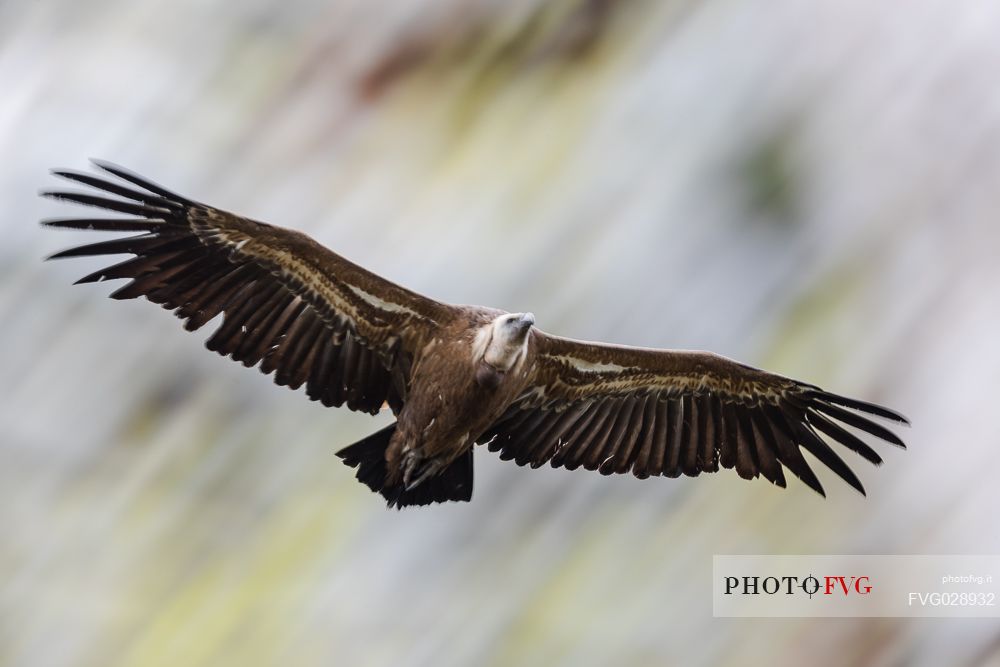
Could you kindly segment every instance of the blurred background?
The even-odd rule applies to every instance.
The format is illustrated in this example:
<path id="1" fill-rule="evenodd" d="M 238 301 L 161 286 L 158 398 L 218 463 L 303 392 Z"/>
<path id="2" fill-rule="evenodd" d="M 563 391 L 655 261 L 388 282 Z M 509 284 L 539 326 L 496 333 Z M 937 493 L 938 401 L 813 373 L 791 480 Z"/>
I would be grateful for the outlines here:
<path id="1" fill-rule="evenodd" d="M 7 0 L 0 4 L 0 201 L 0 665 L 799 665 L 1000 665 L 1000 621 L 925 619 L 712 619 L 711 556 L 726 553 L 998 553 L 1000 250 L 1000 4 L 968 0 L 669 0 L 533 0 L 152 2 Z M 887 463 L 878 470 L 846 452 L 869 491 L 864 499 L 823 469 L 826 501 L 792 478 L 786 491 L 727 472 L 691 480 L 611 478 L 562 470 L 524 470 L 479 451 L 473 502 L 396 512 L 359 484 L 333 453 L 389 420 L 325 408 L 201 347 L 210 329 L 187 335 L 171 315 L 143 301 L 108 301 L 113 285 L 70 286 L 101 261 L 41 262 L 42 257 L 98 235 L 42 230 L 36 221 L 70 211 L 35 194 L 55 184 L 48 167 L 85 168 L 88 156 L 113 160 L 198 200 L 303 231 L 366 267 L 437 299 L 536 312 L 540 328 L 557 334 L 649 346 L 707 349 L 899 410 L 913 419 L 908 452 L 880 446 Z"/>

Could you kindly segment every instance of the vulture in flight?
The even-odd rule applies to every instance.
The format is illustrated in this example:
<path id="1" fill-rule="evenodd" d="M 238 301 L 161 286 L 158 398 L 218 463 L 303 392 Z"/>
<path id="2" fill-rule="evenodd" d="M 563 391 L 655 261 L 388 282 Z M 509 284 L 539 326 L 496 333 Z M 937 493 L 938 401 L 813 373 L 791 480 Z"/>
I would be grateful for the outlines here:
<path id="1" fill-rule="evenodd" d="M 760 476 L 784 488 L 786 470 L 823 496 L 824 490 L 803 454 L 804 449 L 862 494 L 863 484 L 830 444 L 835 442 L 874 464 L 882 463 L 879 454 L 849 427 L 903 448 L 903 441 L 871 417 L 908 424 L 898 412 L 771 373 L 708 352 L 647 349 L 574 340 L 539 331 L 532 313 L 510 313 L 487 307 L 450 305 L 424 297 L 362 268 L 295 231 L 259 222 L 188 199 L 115 165 L 94 160 L 104 176 L 58 169 L 52 173 L 98 191 L 46 191 L 42 195 L 123 215 L 49 219 L 48 227 L 138 233 L 65 250 L 52 257 L 134 255 L 80 279 L 78 283 L 130 279 L 110 297 L 123 300 L 142 296 L 174 312 L 192 332 L 221 315 L 221 323 L 207 341 L 207 348 L 272 375 L 277 384 L 304 389 L 310 400 L 375 414 L 388 405 L 397 421 L 337 453 L 363 483 L 398 507 L 472 498 L 474 445 L 481 444 L 520 465 L 583 468 L 607 474 L 632 472 L 637 478 L 691 476 L 732 468 L 746 480 Z"/>

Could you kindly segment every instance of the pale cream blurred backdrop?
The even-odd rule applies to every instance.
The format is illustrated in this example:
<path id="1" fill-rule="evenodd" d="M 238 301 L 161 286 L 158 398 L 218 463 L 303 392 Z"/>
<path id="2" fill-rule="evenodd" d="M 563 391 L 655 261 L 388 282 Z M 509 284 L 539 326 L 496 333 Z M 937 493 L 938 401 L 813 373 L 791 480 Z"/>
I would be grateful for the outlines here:
<path id="1" fill-rule="evenodd" d="M 999 553 L 1000 201 L 1000 4 L 975 0 L 673 0 L 669 1 L 541 0 L 150 2 L 5 0 L 0 12 L 0 665 L 81 665 L 975 665 L 1000 663 L 1000 621 L 863 619 L 715 620 L 711 614 L 711 556 L 722 553 Z M 69 209 L 37 198 L 52 166 L 84 168 L 90 155 L 116 161 L 196 199 L 301 230 L 367 267 L 437 299 L 533 311 L 547 332 L 640 345 L 707 349 L 898 409 L 913 419 L 908 452 L 880 446 L 887 462 L 878 470 L 846 452 L 870 492 L 865 499 L 824 471 L 825 501 L 791 478 L 787 491 L 725 473 L 696 479 L 604 478 L 584 471 L 524 470 L 479 451 L 473 502 L 394 512 L 358 483 L 333 454 L 388 420 L 327 409 L 201 347 L 208 333 L 186 334 L 171 315 L 144 301 L 112 302 L 112 285 L 70 286 L 97 262 L 42 263 L 42 256 L 96 236 L 44 230 L 36 222 Z"/>

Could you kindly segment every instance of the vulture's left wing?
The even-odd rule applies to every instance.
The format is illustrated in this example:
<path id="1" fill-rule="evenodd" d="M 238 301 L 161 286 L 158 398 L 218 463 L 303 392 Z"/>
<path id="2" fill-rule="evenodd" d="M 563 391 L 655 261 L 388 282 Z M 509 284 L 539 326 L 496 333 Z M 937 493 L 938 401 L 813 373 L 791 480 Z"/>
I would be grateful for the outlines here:
<path id="1" fill-rule="evenodd" d="M 868 414 L 907 425 L 907 419 L 887 408 L 825 392 L 817 387 L 763 371 L 711 353 L 646 349 L 582 342 L 534 331 L 533 336 L 534 362 L 525 392 L 480 439 L 503 458 L 537 467 L 548 461 L 553 467 L 584 468 L 607 474 L 633 472 L 637 477 L 695 475 L 734 467 L 742 478 L 763 477 L 784 488 L 783 466 L 823 496 L 824 490 L 799 449 L 805 449 L 861 493 L 865 490 L 854 473 L 821 436 L 836 442 L 878 465 L 883 459 L 844 424 L 904 448 L 903 442 L 890 431 L 868 418 Z"/>
<path id="2" fill-rule="evenodd" d="M 126 278 L 132 281 L 110 295 L 123 300 L 142 296 L 175 312 L 189 330 L 196 330 L 221 314 L 222 322 L 206 344 L 208 348 L 274 376 L 275 382 L 295 389 L 305 384 L 308 397 L 334 407 L 346 403 L 350 409 L 376 413 L 386 400 L 396 413 L 405 401 L 413 357 L 433 336 L 438 326 L 452 315 L 452 308 L 417 294 L 376 275 L 330 251 L 304 234 L 242 217 L 187 199 L 115 165 L 94 161 L 115 180 L 64 170 L 54 174 L 94 188 L 106 194 L 58 191 L 42 193 L 48 197 L 120 213 L 130 217 L 79 217 L 48 220 L 48 226 L 140 234 L 103 241 L 57 253 L 54 257 L 130 254 L 135 257 L 94 272 L 77 282 L 89 282 Z"/>

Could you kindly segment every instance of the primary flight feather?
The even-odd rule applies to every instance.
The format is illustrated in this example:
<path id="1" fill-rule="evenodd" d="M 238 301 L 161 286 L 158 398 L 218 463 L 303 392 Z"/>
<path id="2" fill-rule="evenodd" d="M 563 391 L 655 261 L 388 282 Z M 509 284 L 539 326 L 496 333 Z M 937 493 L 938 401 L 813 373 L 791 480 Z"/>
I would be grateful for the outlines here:
<path id="1" fill-rule="evenodd" d="M 140 233 L 70 249 L 52 257 L 130 254 L 132 258 L 87 275 L 79 283 L 123 278 L 131 281 L 110 295 L 118 300 L 142 296 L 175 312 L 193 331 L 222 314 L 222 322 L 205 344 L 209 349 L 274 375 L 275 383 L 304 389 L 311 400 L 374 414 L 387 404 L 398 421 L 337 453 L 364 483 L 397 507 L 472 498 L 474 446 L 480 443 L 521 465 L 584 468 L 606 474 L 631 472 L 638 477 L 690 475 L 732 467 L 745 479 L 761 476 L 783 488 L 786 469 L 820 494 L 825 492 L 800 450 L 806 450 L 862 494 L 862 483 L 827 441 L 838 443 L 876 465 L 882 457 L 847 426 L 903 448 L 903 442 L 871 416 L 907 425 L 907 419 L 887 408 L 842 396 L 706 352 L 645 349 L 578 341 L 546 334 L 535 327 L 533 314 L 444 304 L 405 289 L 337 255 L 301 233 L 244 218 L 180 196 L 116 165 L 93 161 L 109 177 L 59 169 L 52 173 L 103 193 L 50 191 L 43 196 L 113 211 L 129 217 L 72 217 L 44 221 L 50 227 Z"/>

